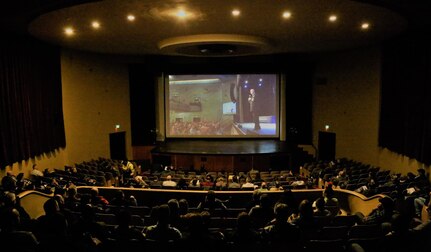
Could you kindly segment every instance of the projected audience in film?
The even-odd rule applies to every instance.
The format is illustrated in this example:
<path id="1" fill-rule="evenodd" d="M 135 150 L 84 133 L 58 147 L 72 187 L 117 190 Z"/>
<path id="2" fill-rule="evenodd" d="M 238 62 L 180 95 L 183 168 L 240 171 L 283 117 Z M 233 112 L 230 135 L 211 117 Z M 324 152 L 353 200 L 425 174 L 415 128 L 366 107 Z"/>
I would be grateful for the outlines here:
<path id="1" fill-rule="evenodd" d="M 259 107 L 259 98 L 256 93 L 255 89 L 250 89 L 250 93 L 249 96 L 248 101 L 250 105 L 250 111 L 254 125 L 254 129 L 256 130 L 260 130 L 261 129 L 259 121 L 259 115 L 258 111 Z"/>

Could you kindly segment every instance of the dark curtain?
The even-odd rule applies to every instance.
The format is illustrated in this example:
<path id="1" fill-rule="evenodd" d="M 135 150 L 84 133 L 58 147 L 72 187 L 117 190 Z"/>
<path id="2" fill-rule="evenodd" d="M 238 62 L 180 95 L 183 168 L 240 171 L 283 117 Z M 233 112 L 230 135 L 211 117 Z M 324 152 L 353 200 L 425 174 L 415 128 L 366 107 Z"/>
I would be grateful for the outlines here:
<path id="1" fill-rule="evenodd" d="M 66 145 L 62 107 L 61 70 L 60 65 L 60 49 L 45 45 L 29 38 L 10 38 L 0 43 L 0 127 L 0 167 L 3 168 L 8 165 L 28 159 L 44 153 L 48 153 Z"/>
<path id="2" fill-rule="evenodd" d="M 157 100 L 156 96 L 157 78 L 156 74 L 147 70 L 144 66 L 138 65 L 130 65 L 129 70 L 130 105 L 131 117 L 131 126 L 132 146 L 146 146 L 154 145 L 156 141 L 156 110 L 155 108 Z"/>
<path id="3" fill-rule="evenodd" d="M 405 34 L 400 37 L 384 44 L 382 52 L 381 97 L 380 129 L 379 130 L 379 146 L 383 147 L 400 154 L 416 159 L 421 162 L 427 164 L 431 164 L 431 51 L 430 44 L 431 40 L 427 38 L 429 34 Z"/>

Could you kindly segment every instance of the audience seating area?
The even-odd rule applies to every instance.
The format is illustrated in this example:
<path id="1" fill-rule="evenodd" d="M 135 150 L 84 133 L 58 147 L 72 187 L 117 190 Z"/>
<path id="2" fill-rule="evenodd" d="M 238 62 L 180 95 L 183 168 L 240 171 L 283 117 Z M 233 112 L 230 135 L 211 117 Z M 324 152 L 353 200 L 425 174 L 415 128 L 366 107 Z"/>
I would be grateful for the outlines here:
<path id="1" fill-rule="evenodd" d="M 1 198 L 0 239 L 3 244 L 10 244 L 18 238 L 28 240 L 16 251 L 41 252 L 57 251 L 59 246 L 65 251 L 86 251 L 109 252 L 113 251 L 178 249 L 182 250 L 237 251 L 241 250 L 258 251 L 269 249 L 300 251 L 330 250 L 335 251 L 397 251 L 397 245 L 403 252 L 407 248 L 422 250 L 430 247 L 430 226 L 429 215 L 417 216 L 413 214 L 417 199 L 430 191 L 416 176 L 395 174 L 350 160 L 344 159 L 328 162 L 305 163 L 297 175 L 288 170 L 272 171 L 251 171 L 247 173 L 229 174 L 225 172 L 189 171 L 162 168 L 144 169 L 134 162 L 103 159 L 99 159 L 63 169 L 46 170 L 42 178 L 29 178 L 28 188 L 16 188 L 17 199 L 14 206 L 21 211 L 22 224 L 18 226 L 9 223 L 5 214 L 14 214 L 8 210 L 10 191 L 5 190 L 5 198 Z M 161 240 L 151 238 L 150 229 L 162 224 L 162 208 L 172 203 L 178 204 L 186 202 L 186 209 L 175 221 L 170 213 L 168 222 L 182 234 L 182 238 Z M 325 205 L 326 215 L 312 217 L 307 224 L 300 221 L 305 215 L 304 206 L 313 203 L 325 198 L 325 192 L 328 187 L 333 188 L 337 205 Z M 50 215 L 48 202 L 53 200 L 59 205 L 58 212 L 68 223 L 62 236 L 61 228 L 45 237 L 42 219 Z M 392 217 L 380 223 L 365 223 L 364 218 L 379 209 L 385 197 L 395 204 Z M 265 218 L 269 213 L 271 221 L 260 227 L 254 226 L 252 208 L 263 208 L 269 204 L 269 211 L 257 218 Z M 276 228 L 279 209 L 285 204 L 290 219 L 280 223 L 292 223 L 287 226 Z M 236 176 L 240 185 L 250 182 L 254 185 L 246 190 L 240 187 L 232 189 L 227 184 L 221 185 L 215 182 L 230 181 L 232 176 Z M 131 228 L 122 239 L 117 235 L 122 224 L 120 217 L 125 210 L 128 214 L 127 227 Z M 203 229 L 196 233 L 193 229 L 197 216 L 202 220 Z M 164 186 L 159 182 L 173 180 L 178 185 L 184 180 L 185 186 Z M 217 201 L 209 209 L 205 203 L 210 195 Z M 190 186 L 193 179 L 200 179 L 204 185 L 196 187 Z M 285 230 L 286 234 L 272 234 L 272 228 Z M 418 188 L 416 193 L 408 193 L 411 186 Z M 422 211 L 428 213 L 428 205 L 423 205 Z M 244 215 L 250 217 L 249 224 L 243 220 Z M 262 194 L 266 197 L 266 204 L 260 201 Z M 213 185 L 205 185 L 213 177 Z M 378 181 L 373 188 L 370 181 Z M 87 214 L 89 206 L 93 215 Z M 81 228 L 88 231 L 77 233 Z M 298 233 L 298 238 L 289 239 Z M 176 207 L 169 206 L 170 212 Z"/>
<path id="2" fill-rule="evenodd" d="M 425 185 L 420 181 L 415 180 L 416 175 L 410 172 L 403 175 L 400 173 L 393 174 L 388 170 L 383 170 L 378 167 L 373 166 L 352 160 L 346 159 L 341 159 L 333 161 L 322 161 L 307 163 L 303 165 L 303 171 L 306 176 L 313 180 L 321 179 L 321 183 L 324 184 L 330 182 L 334 184 L 338 188 L 356 191 L 365 195 L 370 196 L 378 194 L 384 194 L 390 196 L 395 196 L 394 194 L 407 194 L 407 189 L 417 187 L 421 188 L 428 185 Z"/>
<path id="3" fill-rule="evenodd" d="M 157 224 L 157 216 L 152 212 L 154 208 L 169 201 L 169 199 L 186 199 L 189 204 L 188 213 L 210 212 L 209 220 L 207 228 L 208 232 L 213 235 L 221 235 L 221 238 L 216 239 L 217 245 L 206 249 L 212 251 L 216 248 L 226 251 L 237 251 L 239 244 L 232 240 L 232 234 L 236 232 L 238 224 L 238 217 L 240 213 L 249 211 L 255 193 L 246 191 L 215 191 L 216 197 L 226 204 L 227 209 L 199 209 L 198 204 L 205 199 L 208 192 L 204 191 L 149 189 L 102 187 L 97 187 L 98 195 L 104 197 L 108 201 L 112 201 L 118 190 L 122 190 L 127 198 L 132 195 L 137 199 L 138 205 L 134 206 L 99 205 L 96 209 L 96 220 L 102 224 L 109 238 L 97 251 L 105 251 L 110 252 L 114 248 L 128 251 L 130 249 L 181 248 L 186 250 L 191 244 L 184 240 L 162 242 L 150 240 L 132 240 L 125 242 L 121 242 L 110 236 L 115 230 L 118 225 L 117 213 L 123 209 L 127 209 L 131 213 L 130 225 L 143 233 L 146 227 Z M 369 225 L 361 224 L 360 219 L 349 208 L 351 197 L 355 198 L 365 206 L 370 200 L 374 202 L 369 208 L 378 207 L 378 199 L 385 196 L 375 196 L 373 200 L 358 193 L 340 189 L 336 193 L 344 212 L 335 216 L 314 217 L 317 224 L 311 231 L 301 231 L 300 249 L 292 251 L 311 251 L 329 249 L 333 251 L 351 251 L 358 246 L 365 251 L 385 251 L 386 244 L 392 242 L 392 238 L 387 236 L 388 231 L 384 225 Z M 298 201 L 306 200 L 313 201 L 322 195 L 323 189 L 302 189 L 291 191 Z M 258 242 L 250 241 L 254 246 L 247 248 L 252 251 L 260 251 L 265 248 L 276 249 L 283 249 L 286 245 L 269 243 L 263 238 Z M 283 195 L 283 191 L 265 191 L 274 205 Z M 76 222 L 83 214 L 76 208 L 66 212 L 72 223 Z M 416 246 L 425 246 L 426 240 L 418 230 L 417 235 L 413 240 L 417 242 Z M 77 187 L 80 195 L 90 194 L 94 187 Z M 26 198 L 34 194 L 40 195 L 39 192 L 29 193 L 21 198 L 21 202 L 26 202 Z M 53 195 L 46 195 L 47 199 Z M 256 231 L 263 232 L 263 228 Z"/>

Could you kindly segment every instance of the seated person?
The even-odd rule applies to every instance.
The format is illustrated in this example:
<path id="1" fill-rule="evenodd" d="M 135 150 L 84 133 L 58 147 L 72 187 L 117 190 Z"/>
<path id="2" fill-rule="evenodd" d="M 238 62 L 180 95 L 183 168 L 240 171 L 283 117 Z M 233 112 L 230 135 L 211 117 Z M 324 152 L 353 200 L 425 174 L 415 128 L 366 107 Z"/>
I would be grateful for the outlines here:
<path id="1" fill-rule="evenodd" d="M 381 224 L 384 222 L 391 222 L 393 214 L 394 214 L 394 201 L 389 197 L 384 197 L 379 199 L 380 204 L 376 207 L 378 208 L 373 209 L 369 215 L 365 216 L 360 212 L 356 213 L 359 219 L 361 224 Z"/>
<path id="2" fill-rule="evenodd" d="M 215 184 L 215 188 L 218 190 L 224 190 L 226 188 L 227 184 L 224 178 L 225 177 L 219 176 L 221 177 L 218 177 Z"/>
<path id="3" fill-rule="evenodd" d="M 207 189 L 213 188 L 215 184 L 214 182 L 214 178 L 210 175 L 208 174 L 205 178 L 200 184 L 201 186 Z"/>
<path id="4" fill-rule="evenodd" d="M 274 248 L 283 246 L 288 247 L 294 251 L 299 248 L 300 238 L 300 233 L 299 228 L 295 225 L 287 221 L 289 216 L 290 211 L 288 206 L 284 203 L 280 203 L 275 206 L 274 211 L 275 218 L 273 222 L 262 230 L 262 235 L 263 241 L 269 245 L 276 247 Z"/>
<path id="5" fill-rule="evenodd" d="M 230 175 L 228 179 L 228 188 L 231 189 L 240 189 L 241 185 L 237 182 L 240 182 L 238 181 L 238 177 L 234 175 Z"/>
<path id="6" fill-rule="evenodd" d="M 313 216 L 331 216 L 331 212 L 329 210 L 325 209 L 325 202 L 323 198 L 321 197 L 315 201 L 315 206 L 313 212 Z"/>
<path id="7" fill-rule="evenodd" d="M 31 177 L 42 177 L 44 176 L 43 172 L 39 170 L 37 164 L 33 164 L 32 171 L 30 173 Z"/>
<path id="8" fill-rule="evenodd" d="M 216 199 L 215 192 L 212 190 L 210 190 L 205 197 L 204 201 L 200 202 L 197 208 L 201 211 L 206 210 L 210 211 L 210 212 L 216 209 L 222 209 L 226 210 L 227 208 L 227 207 L 224 203 L 224 202 L 217 198 Z"/>
<path id="9" fill-rule="evenodd" d="M 200 181 L 195 175 L 190 181 L 188 185 L 188 188 L 192 189 L 194 188 L 198 188 L 202 187 L 200 185 Z"/>
<path id="10" fill-rule="evenodd" d="M 325 189 L 323 193 L 323 197 L 325 202 L 325 207 L 329 208 L 332 216 L 338 215 L 340 212 L 340 208 L 338 199 L 335 197 L 334 196 L 334 192 L 332 183 L 330 182 Z"/>
<path id="11" fill-rule="evenodd" d="M 241 185 L 241 189 L 253 189 L 255 188 L 255 184 L 252 183 L 252 178 L 248 176 L 246 179 L 246 182 Z"/>
<path id="12" fill-rule="evenodd" d="M 112 237 L 118 241 L 128 240 L 133 239 L 140 240 L 144 240 L 145 237 L 143 233 L 139 229 L 132 225 L 131 224 L 132 220 L 132 216 L 130 212 L 126 209 L 121 209 L 116 215 L 117 224 L 114 229 L 111 233 Z"/>
<path id="13" fill-rule="evenodd" d="M 171 227 L 169 222 L 170 220 L 170 209 L 167 203 L 159 206 L 157 213 L 157 224 L 145 227 L 144 232 L 146 239 L 158 241 L 163 241 L 178 240 L 182 238 L 182 234 L 176 227 Z"/>
<path id="14" fill-rule="evenodd" d="M 166 178 L 166 180 L 162 182 L 162 186 L 165 187 L 170 187 L 174 188 L 178 185 L 177 184 L 174 180 L 173 182 L 171 175 L 168 175 Z"/>

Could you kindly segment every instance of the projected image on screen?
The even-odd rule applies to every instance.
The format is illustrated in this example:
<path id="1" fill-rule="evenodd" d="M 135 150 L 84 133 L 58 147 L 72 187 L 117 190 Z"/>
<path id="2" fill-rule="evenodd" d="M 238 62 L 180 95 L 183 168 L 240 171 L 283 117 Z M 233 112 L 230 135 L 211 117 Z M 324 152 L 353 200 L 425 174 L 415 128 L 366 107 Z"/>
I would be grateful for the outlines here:
<path id="1" fill-rule="evenodd" d="M 166 109 L 165 113 L 166 123 L 166 137 L 220 137 L 224 138 L 247 137 L 278 137 L 278 98 L 278 76 L 274 74 L 227 74 L 225 75 L 170 75 L 166 83 Z"/>

